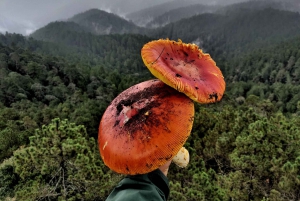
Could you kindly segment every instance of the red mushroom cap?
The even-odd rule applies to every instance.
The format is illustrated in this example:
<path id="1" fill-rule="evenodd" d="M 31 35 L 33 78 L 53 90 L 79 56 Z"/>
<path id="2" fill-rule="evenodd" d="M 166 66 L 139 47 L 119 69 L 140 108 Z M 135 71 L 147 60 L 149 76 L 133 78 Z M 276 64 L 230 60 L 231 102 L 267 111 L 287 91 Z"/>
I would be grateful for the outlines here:
<path id="1" fill-rule="evenodd" d="M 194 106 L 193 101 L 183 94 L 177 91 L 158 80 L 151 80 L 136 85 L 129 88 L 116 97 L 105 111 L 100 123 L 98 137 L 98 142 L 101 156 L 105 164 L 111 169 L 119 173 L 134 175 L 148 173 L 158 168 L 176 155 L 187 139 L 190 134 L 192 128 L 194 113 Z"/>
<path id="2" fill-rule="evenodd" d="M 225 90 L 225 82 L 222 73 L 208 53 L 206 54 L 194 44 L 186 44 L 179 40 L 178 42 L 166 39 L 167 40 L 159 39 L 161 40 L 152 41 L 144 45 L 141 51 L 142 58 L 145 64 L 154 76 L 158 78 L 165 83 L 179 91 L 184 93 L 193 100 L 200 103 L 212 103 L 221 100 Z"/>

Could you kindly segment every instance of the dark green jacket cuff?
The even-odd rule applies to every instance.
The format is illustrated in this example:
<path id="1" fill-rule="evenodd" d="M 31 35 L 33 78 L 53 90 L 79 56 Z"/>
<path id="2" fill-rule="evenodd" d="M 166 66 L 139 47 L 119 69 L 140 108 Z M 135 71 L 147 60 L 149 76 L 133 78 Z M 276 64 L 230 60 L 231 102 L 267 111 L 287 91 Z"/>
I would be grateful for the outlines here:
<path id="1" fill-rule="evenodd" d="M 121 181 L 114 189 L 106 200 L 107 201 L 129 201 L 133 200 L 146 201 L 167 201 L 169 194 L 169 183 L 167 177 L 158 169 L 154 171 L 147 174 L 140 175 L 128 176 Z"/>

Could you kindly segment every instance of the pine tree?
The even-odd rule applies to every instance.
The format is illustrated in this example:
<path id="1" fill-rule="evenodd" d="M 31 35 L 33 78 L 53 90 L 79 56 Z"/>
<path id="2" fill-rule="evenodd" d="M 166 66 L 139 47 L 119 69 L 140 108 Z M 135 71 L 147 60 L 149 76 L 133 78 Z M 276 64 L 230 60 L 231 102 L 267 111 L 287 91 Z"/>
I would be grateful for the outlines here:
<path id="1" fill-rule="evenodd" d="M 111 180 L 110 172 L 105 168 L 100 158 L 94 138 L 89 138 L 83 126 L 77 126 L 73 123 L 68 122 L 68 120 L 61 120 L 57 118 L 48 125 L 36 130 L 35 135 L 30 137 L 30 145 L 25 148 L 17 150 L 14 154 L 14 165 L 15 171 L 21 178 L 16 194 L 17 200 L 104 200 L 111 188 L 114 184 Z"/>

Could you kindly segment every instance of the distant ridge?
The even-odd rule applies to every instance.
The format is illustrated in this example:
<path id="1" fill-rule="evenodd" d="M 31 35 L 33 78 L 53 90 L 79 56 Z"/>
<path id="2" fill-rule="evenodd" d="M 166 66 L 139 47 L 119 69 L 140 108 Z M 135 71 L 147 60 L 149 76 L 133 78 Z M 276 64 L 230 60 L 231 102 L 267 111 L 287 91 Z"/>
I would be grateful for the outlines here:
<path id="1" fill-rule="evenodd" d="M 142 32 L 143 29 L 137 26 L 133 23 L 126 20 L 118 15 L 97 9 L 91 9 L 89 10 L 78 14 L 69 19 L 68 20 L 68 21 L 77 23 L 78 24 L 83 27 L 84 27 L 90 32 L 97 35 L 110 34 L 115 34 L 134 33 L 138 33 Z"/>
<path id="2" fill-rule="evenodd" d="M 163 26 L 170 23 L 175 22 L 184 18 L 188 18 L 193 16 L 205 13 L 212 13 L 216 11 L 216 10 L 220 8 L 219 6 L 215 6 L 199 4 L 194 4 L 196 5 L 192 5 L 171 10 L 161 15 L 156 17 L 145 26 L 149 28 L 154 28 L 158 27 Z"/>
<path id="3" fill-rule="evenodd" d="M 176 0 L 172 1 L 154 6 L 149 8 L 143 9 L 139 11 L 127 14 L 126 17 L 128 19 L 132 21 L 139 26 L 146 27 L 147 23 L 148 23 L 155 19 L 154 18 L 164 14 L 174 9 L 180 8 L 181 7 L 185 7 L 191 5 L 199 4 L 199 0 Z"/>
<path id="4" fill-rule="evenodd" d="M 167 38 L 175 40 L 182 39 L 182 41 L 195 43 L 208 52 L 212 54 L 227 54 L 238 55 L 254 49 L 252 48 L 260 48 L 267 45 L 273 44 L 279 41 L 290 39 L 300 34 L 300 14 L 295 12 L 279 10 L 271 8 L 254 8 L 258 5 L 256 1 L 252 1 L 244 4 L 237 4 L 233 5 L 234 9 L 230 6 L 217 12 L 200 14 L 173 22 L 158 28 L 148 29 L 139 27 L 119 16 L 103 11 L 96 9 L 92 9 L 76 15 L 65 22 L 55 22 L 51 23 L 32 34 L 33 38 L 40 40 L 59 42 L 58 39 L 65 43 L 74 45 L 74 38 L 82 38 L 78 32 L 87 32 L 84 37 L 90 37 L 90 35 L 127 34 L 141 34 L 156 39 L 163 38 Z M 71 39 L 73 34 L 73 42 Z M 85 45 L 83 42 L 79 44 Z"/>
<path id="5" fill-rule="evenodd" d="M 224 1 L 220 0 L 215 0 L 210 2 L 203 0 L 174 0 L 164 3 L 135 12 L 127 14 L 126 17 L 137 25 L 142 27 L 153 28 L 160 26 L 166 25 L 168 23 L 174 22 L 183 18 L 191 17 L 194 15 L 205 13 L 216 12 L 221 13 L 234 11 L 237 9 L 245 8 L 246 9 L 259 10 L 268 8 L 272 8 L 282 10 L 296 12 L 300 12 L 300 0 L 286 0 L 282 1 L 278 0 L 246 0 L 236 3 L 236 0 L 228 0 Z M 209 10 L 204 11 L 200 6 L 201 4 Z"/>
<path id="6" fill-rule="evenodd" d="M 261 47 L 290 39 L 300 34 L 300 14 L 295 12 L 285 11 L 269 8 L 260 10 L 240 9 L 224 14 L 216 14 L 212 13 L 203 14 L 184 19 L 178 21 L 159 28 L 152 32 L 151 38 L 168 38 L 176 40 L 179 38 L 186 42 L 191 42 L 196 43 L 206 50 L 207 52 L 220 54 L 221 52 L 225 52 L 235 54 L 242 54 L 255 48 Z"/>
<path id="7" fill-rule="evenodd" d="M 30 36 L 34 38 L 34 39 L 46 41 L 56 41 L 58 37 L 59 38 L 68 38 L 69 36 L 69 34 L 71 34 L 74 32 L 87 32 L 89 31 L 85 28 L 73 22 L 56 21 L 50 23 L 44 27 L 41 28 L 32 33 Z"/>
<path id="8" fill-rule="evenodd" d="M 261 10 L 269 8 L 271 8 L 279 10 L 289 11 L 296 12 L 300 12 L 300 1 L 298 0 L 286 0 L 282 1 L 276 0 L 252 0 L 244 2 L 238 3 L 237 3 L 227 6 L 224 7 L 218 10 L 219 13 L 230 12 L 235 12 L 235 11 L 240 9 L 255 10 Z"/>

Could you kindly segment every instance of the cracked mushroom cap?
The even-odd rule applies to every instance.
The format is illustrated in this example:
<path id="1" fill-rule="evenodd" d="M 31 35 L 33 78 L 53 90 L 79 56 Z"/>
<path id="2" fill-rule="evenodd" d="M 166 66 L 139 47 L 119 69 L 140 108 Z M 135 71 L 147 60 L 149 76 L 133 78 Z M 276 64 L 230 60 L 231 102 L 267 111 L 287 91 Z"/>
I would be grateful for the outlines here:
<path id="1" fill-rule="evenodd" d="M 159 80 L 150 80 L 136 85 L 129 88 L 116 97 L 108 107 L 105 112 L 102 118 L 99 126 L 98 139 L 99 148 L 101 156 L 105 164 L 111 169 L 119 173 L 132 175 L 148 173 L 156 169 L 167 162 L 177 154 L 189 136 L 192 128 L 194 116 L 194 105 L 193 101 L 183 94 L 170 87 Z"/>
<path id="2" fill-rule="evenodd" d="M 168 85 L 179 91 L 184 93 L 193 100 L 200 103 L 213 103 L 221 100 L 225 90 L 225 82 L 222 73 L 208 53 L 206 54 L 194 44 L 186 44 L 179 40 L 178 42 L 166 39 L 167 40 L 159 39 L 161 40 L 152 41 L 144 45 L 141 51 L 141 55 L 144 62 L 147 67 L 153 75 Z"/>

